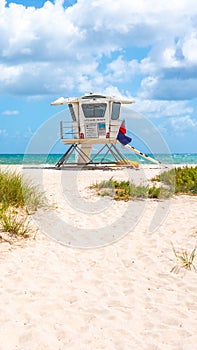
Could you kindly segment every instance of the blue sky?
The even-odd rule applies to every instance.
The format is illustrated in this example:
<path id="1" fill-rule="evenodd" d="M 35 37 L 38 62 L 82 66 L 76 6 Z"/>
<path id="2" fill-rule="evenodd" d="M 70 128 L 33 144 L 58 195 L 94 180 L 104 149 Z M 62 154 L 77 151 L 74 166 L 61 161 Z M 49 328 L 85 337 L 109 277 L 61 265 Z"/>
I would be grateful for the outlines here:
<path id="1" fill-rule="evenodd" d="M 196 0 L 140 0 L 136 1 L 132 0 L 85 0 L 71 1 L 56 0 L 50 1 L 26 0 L 0 1 L 0 149 L 0 153 L 24 153 L 30 140 L 40 127 L 55 114 L 61 111 L 63 107 L 51 107 L 50 102 L 61 96 L 79 96 L 91 91 L 136 100 L 132 108 L 139 113 L 154 126 L 166 142 L 172 153 L 197 153 L 197 4 Z M 127 125 L 131 133 L 134 120 L 128 115 Z M 64 146 L 59 142 L 54 149 L 59 152 L 64 152 Z"/>

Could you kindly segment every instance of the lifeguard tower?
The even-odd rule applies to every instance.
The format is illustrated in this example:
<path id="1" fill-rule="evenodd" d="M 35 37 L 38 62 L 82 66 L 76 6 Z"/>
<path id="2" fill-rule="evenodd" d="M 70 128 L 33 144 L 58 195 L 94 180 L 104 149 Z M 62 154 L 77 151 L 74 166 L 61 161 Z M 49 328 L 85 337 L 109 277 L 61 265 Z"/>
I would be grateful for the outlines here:
<path id="1" fill-rule="evenodd" d="M 56 165 L 59 169 L 61 166 L 72 165 L 79 165 L 86 166 L 115 164 L 121 162 L 126 164 L 127 160 L 121 151 L 117 146 L 117 135 L 121 124 L 120 117 L 121 104 L 130 104 L 135 101 L 122 101 L 112 97 L 92 93 L 76 98 L 65 98 L 61 97 L 50 104 L 53 106 L 62 105 L 68 105 L 72 121 L 60 121 L 60 134 L 62 143 L 69 146 L 65 154 L 61 158 Z M 96 153 L 92 153 L 93 145 L 95 145 Z"/>

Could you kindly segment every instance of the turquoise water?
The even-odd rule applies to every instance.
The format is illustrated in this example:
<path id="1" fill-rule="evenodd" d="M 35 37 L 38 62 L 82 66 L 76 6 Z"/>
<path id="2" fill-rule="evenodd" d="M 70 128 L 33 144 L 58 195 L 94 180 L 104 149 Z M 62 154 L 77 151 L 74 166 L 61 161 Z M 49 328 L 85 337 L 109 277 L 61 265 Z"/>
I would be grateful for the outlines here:
<path id="1" fill-rule="evenodd" d="M 37 164 L 35 165 L 44 164 L 48 164 L 55 165 L 58 161 L 61 158 L 62 154 L 51 154 L 47 155 L 43 154 L 30 154 L 26 155 L 22 154 L 0 154 L 0 164 Z M 150 156 L 164 164 L 197 164 L 197 154 L 173 154 L 169 155 L 165 154 L 155 154 Z M 150 162 L 145 159 L 134 154 L 129 153 L 125 156 L 130 160 L 136 161 L 142 164 L 150 164 Z M 107 161 L 113 161 L 113 158 L 109 155 Z M 101 154 L 96 160 L 98 161 L 101 160 L 102 156 Z"/>

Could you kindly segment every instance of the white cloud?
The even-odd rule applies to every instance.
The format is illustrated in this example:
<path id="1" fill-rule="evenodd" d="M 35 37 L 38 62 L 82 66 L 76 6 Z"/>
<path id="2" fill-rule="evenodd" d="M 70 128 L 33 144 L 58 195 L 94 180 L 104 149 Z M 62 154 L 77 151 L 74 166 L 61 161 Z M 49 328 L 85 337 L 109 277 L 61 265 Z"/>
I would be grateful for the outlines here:
<path id="1" fill-rule="evenodd" d="M 197 33 L 192 33 L 191 37 L 184 42 L 183 45 L 182 49 L 184 57 L 192 64 L 197 64 Z"/>
<path id="2" fill-rule="evenodd" d="M 122 100 L 129 100 L 133 101 L 134 99 L 128 91 L 121 92 L 118 88 L 112 85 L 104 89 L 103 93 L 107 95 L 108 96 L 113 96 L 118 98 Z"/>
<path id="3" fill-rule="evenodd" d="M 150 119 L 156 118 L 156 119 L 165 117 L 169 118 L 174 117 L 178 117 L 186 114 L 191 115 L 194 113 L 193 108 L 189 106 L 187 101 L 172 101 L 152 100 L 144 100 L 136 99 L 136 102 L 133 107 L 141 113 L 147 115 Z"/>
<path id="4" fill-rule="evenodd" d="M 172 127 L 175 131 L 181 132 L 192 128 L 197 127 L 197 121 L 191 118 L 191 116 L 187 115 L 182 117 L 172 118 L 170 119 L 170 123 Z"/>
<path id="5" fill-rule="evenodd" d="M 5 129 L 0 129 L 0 137 L 7 137 L 8 135 L 7 130 Z"/>
<path id="6" fill-rule="evenodd" d="M 184 138 L 187 143 L 182 145 L 183 147 L 183 153 L 187 149 L 187 145 L 191 143 L 192 149 L 195 147 L 196 134 L 197 130 L 197 122 L 192 115 L 190 115 L 184 114 L 186 115 L 181 115 L 172 117 L 162 121 L 158 126 L 158 128 L 162 134 L 164 134 L 166 138 L 173 138 L 175 144 L 179 142 L 179 137 Z"/>
<path id="7" fill-rule="evenodd" d="M 1 72 L 0 77 L 0 81 L 5 84 L 13 84 L 17 81 L 18 77 L 20 77 L 23 72 L 23 66 L 21 65 L 11 66 L 7 66 L 3 64 L 0 64 L 0 70 Z M 3 85 L 2 88 L 3 90 Z"/>
<path id="8" fill-rule="evenodd" d="M 169 99 L 180 99 L 193 98 L 196 93 L 194 87 L 197 82 L 197 76 L 191 77 L 192 72 L 196 69 L 197 59 L 197 42 L 195 16 L 197 16 L 197 5 L 196 0 L 176 0 L 168 1 L 140 0 L 133 2 L 129 0 L 116 1 L 92 0 L 79 0 L 72 6 L 64 8 L 64 0 L 57 0 L 53 3 L 47 0 L 42 8 L 27 7 L 11 3 L 9 7 L 5 7 L 5 1 L 1 1 L 2 14 L 0 18 L 0 49 L 1 53 L 0 64 L 1 74 L 0 79 L 2 88 L 0 92 L 34 95 L 43 94 L 56 94 L 73 91 L 104 90 L 111 86 L 117 87 L 119 83 L 130 82 L 130 89 L 134 95 L 133 79 L 137 77 L 141 82 L 142 98 Z M 147 49 L 139 60 L 135 59 L 135 47 Z M 126 57 L 129 49 L 130 55 Z"/>
<path id="9" fill-rule="evenodd" d="M 0 14 L 3 14 L 5 9 L 6 1 L 7 0 L 0 0 Z"/>
<path id="10" fill-rule="evenodd" d="M 19 111 L 17 110 L 6 110 L 0 113 L 3 115 L 5 115 L 9 116 L 14 115 L 18 115 L 19 113 Z"/>
<path id="11" fill-rule="evenodd" d="M 166 67 L 176 67 L 180 65 L 180 63 L 177 59 L 176 56 L 176 51 L 174 47 L 167 47 L 163 52 L 163 60 Z"/>
<path id="12" fill-rule="evenodd" d="M 140 96 L 144 99 L 148 98 L 152 99 L 169 100 L 189 100 L 193 99 L 197 97 L 197 93 L 196 89 L 197 83 L 197 77 L 191 78 L 189 73 L 188 79 L 187 77 L 187 73 L 183 71 L 182 74 L 186 76 L 181 79 L 181 76 L 177 78 L 176 75 L 173 79 L 171 71 L 170 73 L 170 77 L 148 77 L 142 80 L 141 84 L 142 90 Z"/>
<path id="13" fill-rule="evenodd" d="M 55 0 L 55 5 L 60 6 L 60 7 L 64 4 L 65 0 Z"/>

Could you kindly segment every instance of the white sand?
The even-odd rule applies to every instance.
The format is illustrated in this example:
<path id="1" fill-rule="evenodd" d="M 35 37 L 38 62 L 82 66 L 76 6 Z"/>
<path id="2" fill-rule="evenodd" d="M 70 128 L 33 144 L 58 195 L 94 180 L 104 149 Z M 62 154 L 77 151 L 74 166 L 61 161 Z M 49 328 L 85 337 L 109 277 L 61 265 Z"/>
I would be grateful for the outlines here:
<path id="1" fill-rule="evenodd" d="M 170 272 L 176 263 L 171 244 L 178 248 L 184 248 L 190 251 L 195 247 L 197 239 L 197 216 L 196 211 L 197 197 L 177 196 L 168 201 L 156 201 L 152 200 L 140 201 L 136 205 L 132 203 L 114 202 L 110 199 L 95 197 L 87 187 L 90 183 L 112 177 L 120 179 L 129 177 L 126 171 L 79 171 L 75 180 L 76 172 L 72 171 L 68 174 L 64 171 L 31 169 L 24 169 L 45 191 L 52 209 L 42 210 L 35 217 L 35 222 L 43 232 L 38 231 L 36 238 L 14 246 L 4 243 L 0 245 L 1 254 L 0 277 L 0 350 L 29 350 L 33 349 L 46 350 L 82 349 L 153 350 L 195 350 L 197 342 L 197 305 L 196 301 L 197 287 L 197 272 L 180 269 L 178 274 Z M 145 182 L 161 170 L 154 166 L 145 166 L 129 175 L 136 182 Z M 60 232 L 60 236 L 67 245 L 59 244 L 54 240 Z M 130 211 L 130 230 L 123 219 L 129 219 L 127 211 Z M 62 225 L 69 229 L 61 232 Z M 52 234 L 53 239 L 42 234 Z M 89 248 L 76 248 L 81 245 Z M 99 244 L 104 246 L 96 248 Z"/>

